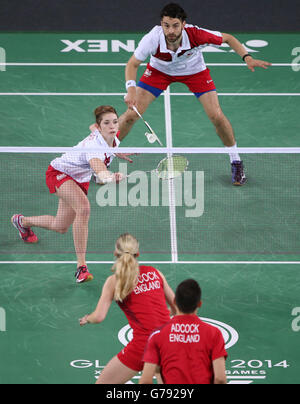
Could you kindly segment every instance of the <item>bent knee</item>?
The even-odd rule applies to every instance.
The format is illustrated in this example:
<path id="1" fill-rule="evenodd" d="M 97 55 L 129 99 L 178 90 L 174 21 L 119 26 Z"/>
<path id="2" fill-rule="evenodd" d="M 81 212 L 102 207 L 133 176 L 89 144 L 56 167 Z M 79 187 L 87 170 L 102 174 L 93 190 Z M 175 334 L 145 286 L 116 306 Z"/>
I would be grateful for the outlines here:
<path id="1" fill-rule="evenodd" d="M 56 232 L 62 234 L 66 234 L 68 232 L 69 228 L 67 227 L 63 228 L 60 228 L 56 229 Z"/>
<path id="2" fill-rule="evenodd" d="M 226 118 L 222 110 L 220 109 L 221 110 L 217 109 L 219 110 L 214 111 L 211 113 L 209 115 L 210 120 L 216 125 L 222 125 L 226 120 Z"/>

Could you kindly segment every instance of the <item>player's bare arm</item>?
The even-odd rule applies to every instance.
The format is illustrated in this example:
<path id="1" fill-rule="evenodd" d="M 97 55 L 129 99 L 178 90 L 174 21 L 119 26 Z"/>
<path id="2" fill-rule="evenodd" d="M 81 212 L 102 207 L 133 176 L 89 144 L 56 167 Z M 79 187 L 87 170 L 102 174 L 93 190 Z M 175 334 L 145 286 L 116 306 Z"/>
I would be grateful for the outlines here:
<path id="1" fill-rule="evenodd" d="M 79 320 L 81 326 L 88 324 L 99 324 L 104 321 L 111 305 L 113 301 L 114 296 L 115 284 L 115 276 L 113 275 L 108 278 L 103 287 L 102 293 L 100 299 L 96 308 L 94 312 L 90 314 L 85 316 Z"/>
<path id="2" fill-rule="evenodd" d="M 153 384 L 153 379 L 155 375 L 157 367 L 157 364 L 145 363 L 143 371 L 143 373 L 140 379 L 139 384 Z"/>
<path id="3" fill-rule="evenodd" d="M 125 98 L 125 102 L 129 108 L 131 108 L 136 105 L 136 84 L 138 68 L 142 62 L 140 61 L 133 55 L 128 62 L 125 71 L 125 75 L 127 91 L 127 94 Z"/>
<path id="4" fill-rule="evenodd" d="M 213 361 L 214 380 L 214 384 L 227 384 L 226 371 L 226 367 L 225 360 L 224 356 Z"/>
<path id="5" fill-rule="evenodd" d="M 175 303 L 175 294 L 172 289 L 169 285 L 164 275 L 159 271 L 161 277 L 162 277 L 164 284 L 164 289 L 165 297 L 167 302 L 170 307 L 171 311 L 171 316 L 172 316 L 176 315 L 176 311 L 177 311 Z"/>
<path id="6" fill-rule="evenodd" d="M 103 183 L 111 181 L 111 182 L 116 181 L 114 182 L 119 183 L 125 177 L 120 173 L 112 173 L 108 170 L 106 166 L 100 159 L 94 158 L 95 159 L 91 159 L 89 163 L 91 167 L 97 176 L 99 180 L 103 182 Z"/>
<path id="7" fill-rule="evenodd" d="M 260 67 L 266 69 L 273 64 L 270 63 L 265 61 L 255 59 L 250 55 L 248 53 L 244 46 L 240 43 L 240 41 L 232 35 L 226 33 L 222 33 L 223 37 L 223 43 L 227 43 L 241 58 L 244 58 L 244 60 L 248 67 L 252 72 L 254 72 L 256 67 Z"/>

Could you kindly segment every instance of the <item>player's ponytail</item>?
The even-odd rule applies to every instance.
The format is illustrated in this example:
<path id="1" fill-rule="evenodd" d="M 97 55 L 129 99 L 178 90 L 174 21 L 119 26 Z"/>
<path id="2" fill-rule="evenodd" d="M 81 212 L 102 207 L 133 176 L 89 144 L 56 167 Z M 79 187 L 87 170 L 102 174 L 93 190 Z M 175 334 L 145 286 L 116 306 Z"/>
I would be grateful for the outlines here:
<path id="1" fill-rule="evenodd" d="M 112 269 L 113 272 L 115 272 L 116 279 L 116 283 L 114 299 L 122 302 L 133 290 L 137 284 L 139 273 L 139 264 L 137 258 L 139 255 L 139 243 L 132 235 L 128 234 L 124 234 L 117 240 L 116 245 L 115 251 L 116 261 Z"/>

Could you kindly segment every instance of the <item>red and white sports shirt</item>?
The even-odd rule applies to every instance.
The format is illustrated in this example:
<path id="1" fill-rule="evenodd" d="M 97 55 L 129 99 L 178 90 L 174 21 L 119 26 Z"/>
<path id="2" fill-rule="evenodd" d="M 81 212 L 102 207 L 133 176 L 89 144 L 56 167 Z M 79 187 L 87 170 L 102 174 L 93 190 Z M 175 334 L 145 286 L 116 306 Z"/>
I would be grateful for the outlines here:
<path id="1" fill-rule="evenodd" d="M 105 153 L 100 149 L 109 148 L 107 143 L 98 130 L 96 130 L 77 145 L 78 146 L 73 147 L 74 152 L 70 151 L 59 157 L 53 160 L 50 164 L 53 168 L 71 177 L 76 181 L 80 183 L 86 183 L 90 182 L 93 174 L 93 171 L 89 164 L 90 160 L 97 158 L 101 160 L 108 168 L 112 162 L 115 156 L 113 153 Z M 118 147 L 120 143 L 118 136 L 119 132 L 114 140 L 113 147 Z M 88 150 L 85 153 L 84 149 Z"/>
<path id="2" fill-rule="evenodd" d="M 150 336 L 143 360 L 146 363 L 158 364 L 161 368 L 161 373 L 165 384 L 213 384 L 213 361 L 219 358 L 223 357 L 227 358 L 224 339 L 220 330 L 213 326 L 203 322 L 195 315 L 182 315 L 180 316 L 175 316 L 167 325 L 156 331 Z"/>
<path id="3" fill-rule="evenodd" d="M 183 31 L 183 36 L 182 43 L 178 50 L 174 52 L 168 49 L 162 26 L 155 26 L 147 35 L 143 37 L 134 54 L 137 59 L 143 62 L 151 55 L 150 65 L 154 68 L 170 76 L 183 76 L 196 74 L 207 69 L 202 52 L 202 49 L 208 45 L 221 46 L 223 42 L 223 37 L 220 32 L 207 30 L 193 25 L 186 25 Z"/>

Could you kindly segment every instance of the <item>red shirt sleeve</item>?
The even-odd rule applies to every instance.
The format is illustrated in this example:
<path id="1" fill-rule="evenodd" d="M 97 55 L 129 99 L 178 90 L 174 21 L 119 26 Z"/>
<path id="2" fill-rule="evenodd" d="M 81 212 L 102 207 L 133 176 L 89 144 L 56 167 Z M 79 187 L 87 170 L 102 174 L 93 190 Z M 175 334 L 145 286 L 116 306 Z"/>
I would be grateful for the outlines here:
<path id="1" fill-rule="evenodd" d="M 143 359 L 144 364 L 145 363 L 150 363 L 158 365 L 160 365 L 160 356 L 158 347 L 157 343 L 157 339 L 160 332 L 158 331 L 159 332 L 154 332 L 149 338 L 145 351 Z"/>
<path id="2" fill-rule="evenodd" d="M 212 359 L 213 361 L 224 356 L 226 360 L 228 356 L 228 355 L 225 348 L 225 344 L 223 336 L 220 330 L 218 329 L 216 329 L 216 331 L 213 343 L 212 352 Z"/>
<path id="3" fill-rule="evenodd" d="M 195 26 L 193 27 L 186 28 L 186 31 L 189 37 L 192 47 L 196 47 L 202 45 L 209 44 L 221 46 L 223 42 L 223 37 L 221 33 L 216 31 L 213 31 L 201 28 Z"/>

